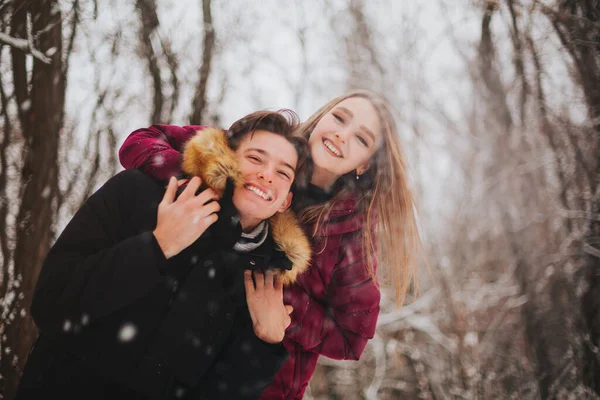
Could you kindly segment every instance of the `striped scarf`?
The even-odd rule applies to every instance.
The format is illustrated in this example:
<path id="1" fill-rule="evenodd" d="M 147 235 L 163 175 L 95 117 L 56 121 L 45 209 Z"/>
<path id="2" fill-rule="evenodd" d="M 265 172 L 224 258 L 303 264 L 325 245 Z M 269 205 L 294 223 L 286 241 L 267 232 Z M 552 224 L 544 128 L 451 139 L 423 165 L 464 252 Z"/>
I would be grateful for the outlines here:
<path id="1" fill-rule="evenodd" d="M 235 251 L 244 252 L 249 252 L 259 247 L 265 240 L 267 236 L 268 232 L 268 224 L 266 220 L 263 220 L 252 232 L 246 233 L 242 233 L 240 239 L 235 243 L 234 248 Z"/>

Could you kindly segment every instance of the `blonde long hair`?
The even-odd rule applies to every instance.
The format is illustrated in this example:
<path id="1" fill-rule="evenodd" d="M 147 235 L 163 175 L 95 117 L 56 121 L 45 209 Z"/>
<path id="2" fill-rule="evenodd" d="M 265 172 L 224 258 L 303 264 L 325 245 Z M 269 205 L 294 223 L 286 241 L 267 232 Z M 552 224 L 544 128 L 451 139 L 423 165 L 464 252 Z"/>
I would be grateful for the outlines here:
<path id="1" fill-rule="evenodd" d="M 366 256 L 368 271 L 377 283 L 374 260 L 378 260 L 379 270 L 383 270 L 384 282 L 391 283 L 395 290 L 397 303 L 402 306 L 411 284 L 416 288 L 418 283 L 416 270 L 417 252 L 422 248 L 417 223 L 416 207 L 412 191 L 409 185 L 408 173 L 395 122 L 390 107 L 384 98 L 369 91 L 359 90 L 349 92 L 330 101 L 305 121 L 296 133 L 308 140 L 317 123 L 326 114 L 343 100 L 355 97 L 367 99 L 377 111 L 382 130 L 383 144 L 370 159 L 370 168 L 357 180 L 345 179 L 341 190 L 328 202 L 310 207 L 302 211 L 299 216 L 304 223 L 315 223 L 313 235 L 317 233 L 335 203 L 350 193 L 357 194 L 360 199 L 359 208 L 365 217 L 362 238 L 363 255 Z M 314 166 L 309 165 L 305 179 L 309 181 Z"/>

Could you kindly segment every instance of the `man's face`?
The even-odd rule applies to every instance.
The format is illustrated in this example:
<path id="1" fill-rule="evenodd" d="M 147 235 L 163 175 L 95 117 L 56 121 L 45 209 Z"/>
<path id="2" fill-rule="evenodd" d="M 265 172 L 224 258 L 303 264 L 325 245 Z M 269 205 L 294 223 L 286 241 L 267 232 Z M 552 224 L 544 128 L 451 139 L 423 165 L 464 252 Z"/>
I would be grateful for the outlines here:
<path id="1" fill-rule="evenodd" d="M 234 190 L 233 201 L 240 215 L 240 221 L 244 230 L 255 227 L 261 221 L 270 217 L 276 213 L 285 211 L 291 204 L 292 195 L 290 188 L 295 177 L 295 171 L 298 159 L 297 153 L 293 145 L 283 136 L 262 130 L 258 130 L 245 136 L 240 143 L 236 153 L 239 166 L 246 184 Z"/>

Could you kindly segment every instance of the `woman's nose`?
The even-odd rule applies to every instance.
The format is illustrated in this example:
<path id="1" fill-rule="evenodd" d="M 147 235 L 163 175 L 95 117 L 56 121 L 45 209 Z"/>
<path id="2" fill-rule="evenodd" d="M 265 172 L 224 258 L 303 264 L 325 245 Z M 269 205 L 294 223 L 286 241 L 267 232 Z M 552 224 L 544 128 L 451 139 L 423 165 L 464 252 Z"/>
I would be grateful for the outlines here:
<path id="1" fill-rule="evenodd" d="M 335 134 L 336 138 L 340 140 L 343 143 L 345 143 L 345 134 L 338 131 Z"/>

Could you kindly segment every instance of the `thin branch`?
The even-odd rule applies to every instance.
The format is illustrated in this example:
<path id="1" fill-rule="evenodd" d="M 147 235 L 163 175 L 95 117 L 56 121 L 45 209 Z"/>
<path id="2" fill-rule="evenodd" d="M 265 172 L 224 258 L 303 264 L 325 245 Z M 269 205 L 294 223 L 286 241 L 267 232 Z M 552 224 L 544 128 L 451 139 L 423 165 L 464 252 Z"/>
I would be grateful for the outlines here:
<path id="1" fill-rule="evenodd" d="M 584 243 L 583 246 L 583 251 L 588 254 L 595 257 L 600 259 L 600 249 L 597 248 L 592 246 L 587 243 Z"/>
<path id="2" fill-rule="evenodd" d="M 372 340 L 369 343 L 373 349 L 375 357 L 375 372 L 371 383 L 363 392 L 367 400 L 378 399 L 377 395 L 381 387 L 386 374 L 387 358 L 384 342 L 380 335 L 376 334 Z"/>
<path id="3" fill-rule="evenodd" d="M 172 51 L 170 41 L 165 40 L 162 38 L 160 38 L 160 43 L 168 65 L 171 78 L 170 80 L 172 88 L 171 99 L 171 103 L 167 117 L 166 122 L 171 121 L 173 115 L 179 99 L 180 92 L 180 88 L 179 79 L 177 73 L 179 65 L 178 59 L 175 53 Z"/>
<path id="4" fill-rule="evenodd" d="M 14 48 L 21 50 L 27 54 L 29 54 L 40 61 L 46 64 L 50 64 L 51 59 L 35 48 L 31 44 L 27 39 L 14 38 L 7 34 L 0 32 L 0 42 L 8 45 Z"/>
<path id="5" fill-rule="evenodd" d="M 525 106 L 527 101 L 527 97 L 530 91 L 528 82 L 525 75 L 525 70 L 523 58 L 523 46 L 520 32 L 519 31 L 517 15 L 514 5 L 514 0 L 508 0 L 508 4 L 512 22 L 512 39 L 515 52 L 514 62 L 517 75 L 521 82 L 522 88 L 521 86 L 519 110 L 521 126 L 523 126 L 525 122 Z"/>
<path id="6" fill-rule="evenodd" d="M 4 122 L 4 126 L 2 130 L 2 140 L 0 143 L 0 232 L 0 249 L 2 253 L 2 260 L 3 268 L 0 272 L 1 281 L 0 282 L 0 296 L 4 296 L 8 285 L 8 272 L 10 263 L 12 256 L 8 243 L 7 217 L 8 213 L 8 199 L 6 195 L 6 187 L 8 176 L 8 171 L 7 150 L 12 132 L 12 123 L 8 111 L 8 99 L 4 90 L 4 83 L 2 79 L 2 75 L 0 72 L 0 105 Z M 2 54 L 2 47 L 0 44 L 0 58 Z"/>
<path id="7" fill-rule="evenodd" d="M 71 30 L 66 51 L 63 70 L 63 74 L 66 80 L 70 64 L 70 57 L 73 51 L 76 36 L 80 20 L 80 7 L 79 0 L 74 0 L 73 5 L 73 15 L 71 23 Z"/>

